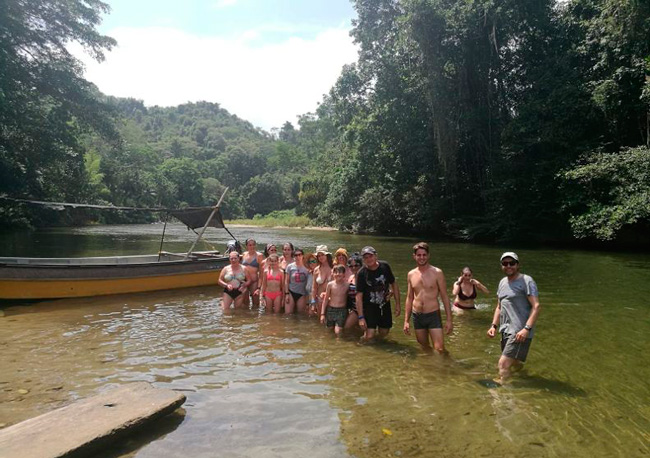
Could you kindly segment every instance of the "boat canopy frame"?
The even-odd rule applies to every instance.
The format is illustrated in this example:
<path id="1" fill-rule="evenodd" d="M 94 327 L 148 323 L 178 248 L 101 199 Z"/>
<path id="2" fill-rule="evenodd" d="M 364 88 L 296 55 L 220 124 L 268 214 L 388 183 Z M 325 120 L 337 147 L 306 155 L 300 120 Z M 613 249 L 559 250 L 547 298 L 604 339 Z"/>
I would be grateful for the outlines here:
<path id="1" fill-rule="evenodd" d="M 207 207 L 188 207 L 176 209 L 171 208 L 151 207 L 129 207 L 80 203 L 58 202 L 53 202 L 16 198 L 11 197 L 4 195 L 0 195 L 0 199 L 3 200 L 47 207 L 54 210 L 62 210 L 66 208 L 81 208 L 126 211 L 130 211 L 160 213 L 164 213 L 164 225 L 159 249 L 158 262 L 162 251 L 167 223 L 170 215 L 184 224 L 195 233 L 197 237 L 183 259 L 186 260 L 191 256 L 193 250 L 200 240 L 208 227 L 223 228 L 237 242 L 237 238 L 228 230 L 223 221 L 223 218 L 220 212 L 220 206 L 229 187 L 226 187 L 216 205 Z M 201 231 L 197 233 L 195 230 L 200 227 Z"/>

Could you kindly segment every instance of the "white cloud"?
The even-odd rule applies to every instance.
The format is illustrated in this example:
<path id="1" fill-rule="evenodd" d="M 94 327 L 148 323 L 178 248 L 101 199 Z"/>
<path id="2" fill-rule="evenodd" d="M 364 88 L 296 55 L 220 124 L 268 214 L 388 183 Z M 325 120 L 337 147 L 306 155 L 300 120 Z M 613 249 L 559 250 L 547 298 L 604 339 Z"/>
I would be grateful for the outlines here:
<path id="1" fill-rule="evenodd" d="M 253 45 L 248 41 L 257 35 L 250 31 L 238 39 L 215 37 L 200 37 L 172 28 L 118 28 L 107 33 L 118 41 L 118 46 L 108 53 L 106 61 L 100 64 L 77 52 L 86 65 L 86 78 L 96 84 L 103 93 L 110 95 L 141 99 L 148 105 L 174 106 L 182 103 L 204 100 L 218 103 L 230 112 L 266 130 L 280 126 L 287 120 L 295 123 L 296 116 L 312 111 L 335 82 L 344 64 L 356 61 L 357 49 L 345 28 L 324 30 L 310 40 L 294 37 L 280 43 Z"/>

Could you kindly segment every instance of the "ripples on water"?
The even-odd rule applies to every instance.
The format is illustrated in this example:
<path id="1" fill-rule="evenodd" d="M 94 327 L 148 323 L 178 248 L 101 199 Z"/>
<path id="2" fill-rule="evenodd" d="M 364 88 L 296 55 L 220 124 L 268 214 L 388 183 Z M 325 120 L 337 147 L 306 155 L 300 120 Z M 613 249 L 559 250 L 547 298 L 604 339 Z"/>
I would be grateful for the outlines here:
<path id="1" fill-rule="evenodd" d="M 638 257 L 625 266 L 623 256 L 570 252 L 536 252 L 529 268 L 542 290 L 542 316 L 527 368 L 508 388 L 487 388 L 479 381 L 493 378 L 499 353 L 498 342 L 484 337 L 493 311 L 493 300 L 481 299 L 478 310 L 455 317 L 455 332 L 445 340 L 450 357 L 434 357 L 421 353 L 413 337 L 403 336 L 397 319 L 388 344 L 359 347 L 354 337 L 337 340 L 314 320 L 298 317 L 273 316 L 255 311 L 222 314 L 218 288 L 205 288 L 125 296 L 52 302 L 5 309 L 0 324 L 0 423 L 12 424 L 107 389 L 133 381 L 143 381 L 184 392 L 188 398 L 183 410 L 159 421 L 140 434 L 106 452 L 104 457 L 216 456 L 395 456 L 636 457 L 650 454 L 649 309 L 642 299 L 649 295 L 620 285 L 647 282 L 648 259 Z M 451 273 L 469 258 L 476 275 L 493 291 L 500 275 L 493 265 L 498 249 L 456 245 L 436 246 L 434 263 Z M 408 241 L 372 240 L 400 275 L 410 268 Z M 363 246 L 368 240 L 350 236 L 350 240 L 331 240 L 329 245 Z M 302 235 L 301 244 L 312 244 L 314 240 L 343 235 Z"/>

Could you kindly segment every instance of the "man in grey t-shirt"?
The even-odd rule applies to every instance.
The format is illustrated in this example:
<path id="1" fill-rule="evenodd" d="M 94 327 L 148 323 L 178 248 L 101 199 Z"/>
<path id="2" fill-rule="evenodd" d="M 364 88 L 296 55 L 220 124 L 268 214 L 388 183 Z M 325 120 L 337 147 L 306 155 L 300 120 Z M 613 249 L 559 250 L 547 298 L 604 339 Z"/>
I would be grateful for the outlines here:
<path id="1" fill-rule="evenodd" d="M 498 328 L 502 335 L 501 345 L 502 353 L 498 363 L 499 377 L 496 381 L 504 383 L 510 375 L 512 366 L 525 362 L 534 332 L 534 325 L 539 315 L 540 309 L 539 296 L 537 286 L 532 277 L 520 273 L 519 256 L 513 252 L 505 252 L 501 257 L 501 267 L 506 276 L 500 281 L 497 292 L 498 301 L 491 326 L 487 333 L 490 338 L 494 337 Z"/>

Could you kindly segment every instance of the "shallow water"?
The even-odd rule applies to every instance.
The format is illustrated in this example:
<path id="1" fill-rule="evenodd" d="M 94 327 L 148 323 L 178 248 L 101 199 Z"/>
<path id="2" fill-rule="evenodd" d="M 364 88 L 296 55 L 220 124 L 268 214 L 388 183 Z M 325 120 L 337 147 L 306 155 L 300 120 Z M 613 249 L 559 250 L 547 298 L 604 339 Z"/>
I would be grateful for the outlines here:
<path id="1" fill-rule="evenodd" d="M 255 310 L 223 314 L 219 308 L 219 288 L 202 288 L 101 298 L 64 300 L 17 306 L 4 303 L 0 323 L 0 424 L 10 425 L 78 399 L 131 381 L 149 381 L 154 385 L 183 391 L 188 397 L 183 409 L 105 453 L 105 457 L 214 456 L 433 456 L 469 457 L 493 455 L 541 457 L 646 456 L 650 453 L 650 359 L 649 254 L 627 254 L 519 248 L 524 271 L 533 276 L 539 285 L 542 310 L 528 363 L 509 387 L 491 388 L 485 381 L 494 378 L 499 342 L 485 338 L 494 307 L 493 296 L 479 296 L 479 310 L 456 316 L 454 334 L 446 339 L 449 357 L 422 354 L 413 337 L 403 336 L 399 318 L 387 344 L 359 346 L 355 336 L 338 340 L 310 318 L 266 315 Z M 67 256 L 152 253 L 158 251 L 161 225 L 63 229 L 1 236 L 2 255 Z M 333 232 L 231 228 L 239 238 L 251 235 L 262 242 L 290 240 L 308 248 L 326 242 L 332 251 L 340 245 L 358 249 L 372 243 L 393 267 L 404 298 L 406 273 L 412 266 L 409 247 L 417 240 L 346 235 Z M 506 247 L 432 243 L 432 263 L 446 270 L 449 285 L 467 263 L 477 277 L 493 292 L 501 276 L 497 258 Z M 179 226 L 168 227 L 164 250 L 186 250 L 194 235 Z M 221 248 L 229 236 L 214 231 L 209 240 Z"/>

